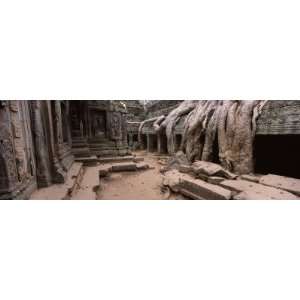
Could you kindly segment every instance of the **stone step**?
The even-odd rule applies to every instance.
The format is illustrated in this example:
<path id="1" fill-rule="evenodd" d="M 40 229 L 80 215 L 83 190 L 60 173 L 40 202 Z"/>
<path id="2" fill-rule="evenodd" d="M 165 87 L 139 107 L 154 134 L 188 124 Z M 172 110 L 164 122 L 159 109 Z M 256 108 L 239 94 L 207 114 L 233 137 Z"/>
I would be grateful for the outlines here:
<path id="1" fill-rule="evenodd" d="M 129 162 L 125 163 L 121 163 L 113 164 L 111 168 L 112 172 L 116 172 L 131 171 L 136 171 L 137 169 L 137 167 L 135 163 L 132 163 Z"/>
<path id="2" fill-rule="evenodd" d="M 39 189 L 32 193 L 30 199 L 33 200 L 43 199 L 48 200 L 58 200 L 69 199 L 75 192 L 78 188 L 83 177 L 84 171 L 82 162 L 74 162 L 68 172 L 65 183 L 61 184 L 55 184 L 48 187 Z"/>
<path id="3" fill-rule="evenodd" d="M 123 162 L 130 162 L 134 160 L 134 157 L 132 156 L 118 156 L 114 157 L 107 157 L 101 158 L 100 156 L 99 161 L 101 163 L 106 163 Z"/>
<path id="4" fill-rule="evenodd" d="M 76 162 L 80 162 L 84 164 L 85 165 L 96 165 L 98 163 L 98 159 L 97 156 L 87 156 L 83 157 L 79 157 L 75 158 L 75 159 Z"/>
<path id="5" fill-rule="evenodd" d="M 237 179 L 239 180 L 225 180 L 220 183 L 220 187 L 221 186 L 230 190 L 236 193 L 236 194 L 243 193 L 245 195 L 253 197 L 255 199 L 265 199 L 284 200 L 282 199 L 291 200 L 296 200 L 297 198 L 296 196 L 286 191 L 276 188 L 270 187 L 265 185 L 243 180 Z"/>

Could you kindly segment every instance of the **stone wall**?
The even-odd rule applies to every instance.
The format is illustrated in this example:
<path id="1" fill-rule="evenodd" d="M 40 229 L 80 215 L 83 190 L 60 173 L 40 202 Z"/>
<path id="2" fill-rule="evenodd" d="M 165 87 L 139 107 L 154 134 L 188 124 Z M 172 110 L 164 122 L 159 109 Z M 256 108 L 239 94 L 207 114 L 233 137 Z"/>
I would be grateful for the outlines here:
<path id="1" fill-rule="evenodd" d="M 122 102 L 126 103 L 125 104 L 127 109 L 127 121 L 130 122 L 140 122 L 144 120 L 146 116 L 144 107 L 142 103 L 138 100 L 127 100 Z"/>
<path id="2" fill-rule="evenodd" d="M 257 124 L 257 134 L 262 135 L 277 135 L 300 134 L 300 101 L 269 101 L 265 106 L 260 117 L 259 118 Z"/>
<path id="3" fill-rule="evenodd" d="M 33 101 L 17 100 L 15 101 L 0 101 L 0 170 L 0 199 L 25 199 L 29 197 L 33 190 L 39 187 L 43 187 L 48 186 L 54 183 L 64 183 L 66 175 L 74 160 L 71 150 L 71 140 L 69 120 L 69 106 L 68 102 L 62 101 Z"/>
<path id="4" fill-rule="evenodd" d="M 92 100 L 88 101 L 71 101 L 71 114 L 72 148 L 74 155 L 79 158 L 86 158 L 92 156 L 115 156 L 128 154 L 127 129 L 127 110 L 124 101 L 98 100 Z"/>
<path id="5" fill-rule="evenodd" d="M 183 101 L 184 100 L 156 100 L 152 101 L 149 101 L 146 106 L 146 119 L 148 119 L 159 116 L 163 115 L 167 115 Z"/>

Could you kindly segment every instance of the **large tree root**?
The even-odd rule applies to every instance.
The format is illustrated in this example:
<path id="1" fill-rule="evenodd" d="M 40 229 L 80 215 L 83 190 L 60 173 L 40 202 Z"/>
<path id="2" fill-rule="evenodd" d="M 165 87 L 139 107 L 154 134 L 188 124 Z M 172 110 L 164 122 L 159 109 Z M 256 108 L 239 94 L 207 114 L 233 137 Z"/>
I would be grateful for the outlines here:
<path id="1" fill-rule="evenodd" d="M 190 163 L 196 160 L 213 161 L 214 144 L 218 146 L 218 154 L 221 165 L 228 170 L 240 174 L 246 174 L 254 172 L 253 153 L 253 143 L 255 135 L 256 125 L 256 121 L 266 101 L 240 101 L 236 100 L 228 101 L 223 101 L 213 100 L 211 101 L 203 100 L 201 101 L 185 101 L 177 108 L 170 113 L 161 124 L 159 130 L 166 129 L 168 141 L 168 150 L 169 154 L 174 154 L 175 150 L 174 135 L 174 129 L 181 117 L 186 116 L 182 141 L 181 149 L 186 155 Z"/>
<path id="2" fill-rule="evenodd" d="M 180 119 L 182 117 L 186 115 L 195 108 L 198 102 L 199 101 L 192 100 L 194 101 L 185 101 L 183 102 L 169 114 L 161 124 L 159 130 L 162 131 L 165 129 L 168 143 L 167 142 L 168 148 L 168 153 L 170 154 L 174 154 L 175 152 L 175 143 L 174 130 L 176 125 Z"/>

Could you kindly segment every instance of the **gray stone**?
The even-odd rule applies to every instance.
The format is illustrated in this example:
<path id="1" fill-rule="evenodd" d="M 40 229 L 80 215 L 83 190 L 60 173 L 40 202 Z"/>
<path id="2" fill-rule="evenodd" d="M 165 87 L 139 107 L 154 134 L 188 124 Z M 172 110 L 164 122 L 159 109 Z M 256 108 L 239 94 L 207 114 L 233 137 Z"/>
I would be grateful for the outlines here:
<path id="1" fill-rule="evenodd" d="M 233 179 L 237 177 L 238 176 L 226 170 L 221 166 L 217 164 L 205 161 L 197 161 L 192 164 L 192 169 L 195 175 L 203 174 L 207 176 L 217 176 L 226 178 L 231 179 Z"/>
<path id="2" fill-rule="evenodd" d="M 172 170 L 165 173 L 163 184 L 168 186 L 175 192 L 179 192 L 187 196 L 192 199 L 197 199 L 201 200 L 205 199 L 209 200 L 211 199 L 222 200 L 231 199 L 231 191 L 225 189 L 225 188 L 207 183 L 199 179 L 196 179 L 191 176 L 187 174 L 181 173 L 176 170 Z"/>
<path id="3" fill-rule="evenodd" d="M 207 182 L 209 183 L 218 185 L 219 184 L 223 181 L 224 181 L 224 178 L 223 177 L 213 176 L 212 177 L 208 177 Z"/>
<path id="4" fill-rule="evenodd" d="M 133 162 L 137 163 L 145 161 L 144 160 L 144 158 L 142 157 L 134 157 L 133 160 Z"/>
<path id="5" fill-rule="evenodd" d="M 290 193 L 276 188 L 270 187 L 264 185 L 251 182 L 244 180 L 225 180 L 220 183 L 220 186 L 231 190 L 237 193 L 248 192 L 246 193 L 251 193 L 251 195 L 255 195 L 256 198 L 265 199 L 270 199 L 268 198 L 281 200 L 283 199 L 292 200 L 296 200 L 297 198 L 296 196 Z"/>
<path id="6" fill-rule="evenodd" d="M 180 171 L 178 172 L 184 173 L 188 173 L 192 172 L 192 170 L 191 166 L 187 165 L 182 165 L 184 164 L 180 165 L 178 170 Z"/>
<path id="7" fill-rule="evenodd" d="M 214 200 L 227 200 L 231 199 L 232 194 L 230 190 L 223 188 L 219 186 L 208 183 L 198 179 L 189 178 L 182 178 L 180 181 L 181 191 L 185 192 L 186 191 L 194 195 L 199 199 Z"/>
<path id="8" fill-rule="evenodd" d="M 250 175 L 242 175 L 239 177 L 243 180 L 246 180 L 252 182 L 259 183 L 259 179 L 260 180 L 258 176 Z"/>
<path id="9" fill-rule="evenodd" d="M 137 169 L 136 164 L 134 163 L 116 163 L 118 164 L 113 164 L 112 167 L 112 172 L 116 172 L 129 171 L 136 171 Z"/>
<path id="10" fill-rule="evenodd" d="M 298 179 L 287 177 L 269 174 L 270 175 L 262 176 L 259 182 L 262 184 L 273 187 L 282 189 L 286 191 L 290 192 L 296 195 L 300 196 L 300 179 Z"/>
<path id="11" fill-rule="evenodd" d="M 150 168 L 148 164 L 144 163 L 137 163 L 136 166 L 137 170 L 146 170 Z"/>

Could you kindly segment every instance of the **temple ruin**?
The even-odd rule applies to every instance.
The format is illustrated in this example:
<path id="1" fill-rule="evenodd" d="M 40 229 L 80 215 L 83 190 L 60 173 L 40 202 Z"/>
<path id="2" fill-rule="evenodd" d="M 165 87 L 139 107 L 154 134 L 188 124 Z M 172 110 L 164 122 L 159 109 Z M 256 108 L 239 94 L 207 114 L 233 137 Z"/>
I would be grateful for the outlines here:
<path id="1" fill-rule="evenodd" d="M 230 101 L 214 100 L 159 100 L 151 101 L 129 100 L 91 100 L 87 101 L 77 100 L 0 100 L 0 199 L 180 199 L 234 199 L 238 200 L 263 199 L 300 199 L 300 101 L 283 100 L 279 101 L 263 100 L 248 101 L 234 100 Z"/>

